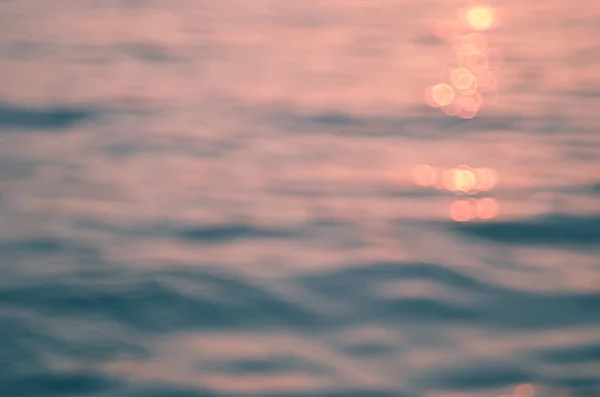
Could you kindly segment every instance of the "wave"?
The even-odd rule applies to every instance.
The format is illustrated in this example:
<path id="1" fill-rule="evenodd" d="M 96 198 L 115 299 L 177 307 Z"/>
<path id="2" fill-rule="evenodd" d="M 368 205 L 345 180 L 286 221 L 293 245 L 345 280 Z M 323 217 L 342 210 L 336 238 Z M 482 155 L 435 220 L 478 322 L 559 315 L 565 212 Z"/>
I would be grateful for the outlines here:
<path id="1" fill-rule="evenodd" d="M 55 106 L 49 107 L 41 107 L 25 106 L 6 103 L 0 103 L 0 128 L 21 128 L 37 130 L 49 130 L 54 131 L 70 127 L 98 116 L 99 111 L 88 108 L 80 107 L 59 107 Z"/>
<path id="2" fill-rule="evenodd" d="M 457 231 L 475 237 L 513 245 L 548 245 L 587 246 L 600 242 L 600 216 L 594 214 L 582 215 L 569 215 L 555 214 L 526 220 L 503 221 L 479 223 L 452 224 L 452 228 Z"/>

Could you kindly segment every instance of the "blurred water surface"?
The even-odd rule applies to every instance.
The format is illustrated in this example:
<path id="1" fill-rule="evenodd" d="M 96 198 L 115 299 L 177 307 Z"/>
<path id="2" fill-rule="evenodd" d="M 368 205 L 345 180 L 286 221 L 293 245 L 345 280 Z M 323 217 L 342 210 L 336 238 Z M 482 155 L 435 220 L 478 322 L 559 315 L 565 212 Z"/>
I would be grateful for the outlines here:
<path id="1" fill-rule="evenodd" d="M 498 25 L 485 35 L 496 50 L 498 88 L 473 120 L 454 119 L 424 105 L 423 93 L 455 59 L 451 48 L 433 35 L 437 22 L 453 18 L 464 3 L 448 0 L 326 0 L 280 1 L 270 0 L 40 1 L 22 0 L 0 3 L 0 318 L 0 395 L 9 397 L 42 396 L 505 396 L 600 397 L 600 79 L 600 5 L 591 1 L 504 1 L 496 3 Z M 443 169 L 461 164 L 495 169 L 499 179 L 497 187 L 481 196 L 496 199 L 502 210 L 487 221 L 454 222 L 448 214 L 456 195 L 414 185 L 410 170 L 419 163 Z"/>

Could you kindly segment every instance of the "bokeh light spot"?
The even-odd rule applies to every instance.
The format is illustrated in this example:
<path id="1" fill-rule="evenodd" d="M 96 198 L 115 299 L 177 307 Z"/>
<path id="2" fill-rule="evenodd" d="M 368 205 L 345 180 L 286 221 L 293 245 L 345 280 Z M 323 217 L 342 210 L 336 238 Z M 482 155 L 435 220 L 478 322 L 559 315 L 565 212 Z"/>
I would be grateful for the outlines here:
<path id="1" fill-rule="evenodd" d="M 467 192 L 471 190 L 475 186 L 476 180 L 475 175 L 469 167 L 465 166 L 458 166 L 454 171 L 454 186 L 455 190 L 462 192 Z"/>
<path id="2" fill-rule="evenodd" d="M 497 200 L 493 198 L 484 198 L 477 201 L 476 207 L 477 217 L 481 219 L 492 219 L 498 216 L 500 208 L 499 204 Z"/>
<path id="3" fill-rule="evenodd" d="M 432 98 L 434 103 L 441 107 L 447 106 L 451 104 L 454 98 L 454 91 L 452 87 L 446 84 L 439 84 L 434 86 L 432 90 Z"/>
<path id="4" fill-rule="evenodd" d="M 494 22 L 494 12 L 492 8 L 488 6 L 482 5 L 477 5 L 470 8 L 466 13 L 466 19 L 468 24 L 472 29 L 481 31 L 491 28 Z"/>
<path id="5" fill-rule="evenodd" d="M 421 164 L 414 167 L 411 172 L 411 177 L 414 183 L 420 186 L 433 186 L 436 184 L 437 176 L 437 171 L 431 165 Z"/>
<path id="6" fill-rule="evenodd" d="M 465 222 L 475 219 L 476 213 L 472 200 L 456 200 L 451 204 L 450 209 L 450 215 L 451 219 L 457 222 Z"/>
<path id="7" fill-rule="evenodd" d="M 442 174 L 442 183 L 445 189 L 457 193 L 470 193 L 474 188 L 476 184 L 476 176 L 474 172 L 470 167 L 462 165 L 455 168 L 445 170 Z"/>
<path id="8" fill-rule="evenodd" d="M 452 82 L 455 87 L 459 90 L 473 90 L 476 88 L 477 80 L 469 70 L 465 68 L 457 68 L 452 71 L 451 76 Z"/>
<path id="9" fill-rule="evenodd" d="M 456 66 L 446 68 L 442 74 L 441 84 L 425 89 L 425 101 L 430 107 L 439 108 L 447 115 L 465 119 L 475 118 L 483 105 L 481 94 L 492 93 L 497 93 L 498 85 L 495 75 L 489 69 L 498 70 L 497 62 L 499 59 L 498 50 L 489 47 L 488 38 L 482 31 L 498 26 L 497 9 L 482 1 L 465 7 L 458 12 L 459 21 L 440 21 L 434 26 L 435 35 L 445 41 L 451 44 L 455 51 L 456 61 Z M 492 104 L 496 96 L 492 96 Z"/>
<path id="10" fill-rule="evenodd" d="M 498 181 L 498 177 L 497 173 L 494 169 L 488 168 L 475 169 L 475 173 L 477 182 L 475 188 L 480 191 L 488 191 L 492 189 L 496 186 Z"/>

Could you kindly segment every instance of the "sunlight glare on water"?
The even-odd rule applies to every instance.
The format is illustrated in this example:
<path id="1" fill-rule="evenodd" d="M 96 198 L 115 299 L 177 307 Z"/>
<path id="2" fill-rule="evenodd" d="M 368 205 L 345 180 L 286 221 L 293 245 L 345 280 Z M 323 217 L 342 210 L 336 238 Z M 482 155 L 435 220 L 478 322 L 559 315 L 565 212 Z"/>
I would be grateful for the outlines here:
<path id="1" fill-rule="evenodd" d="M 494 26 L 495 20 L 495 13 L 493 8 L 488 5 L 481 4 L 468 7 L 467 9 L 462 11 L 464 14 L 464 18 L 470 28 L 480 31 L 487 30 Z"/>
<path id="2" fill-rule="evenodd" d="M 600 3 L 567 1 L 317 0 L 294 1 L 254 0 L 59 1 L 0 1 L 0 269 L 0 397 L 80 396 L 101 397 L 263 397 L 600 397 L 600 136 Z"/>
<path id="3" fill-rule="evenodd" d="M 425 102 L 432 107 L 440 107 L 447 116 L 455 116 L 462 119 L 471 119 L 476 117 L 484 102 L 481 93 L 492 93 L 496 87 L 496 76 L 488 69 L 490 65 L 488 55 L 488 39 L 484 34 L 477 32 L 469 32 L 461 31 L 458 23 L 443 21 L 436 26 L 435 33 L 440 39 L 451 44 L 456 52 L 456 67 L 444 73 L 443 83 L 428 87 L 425 92 Z M 474 5 L 462 9 L 459 13 L 459 20 L 464 18 L 467 29 L 482 31 L 490 29 L 495 25 L 495 11 L 491 6 L 483 5 Z"/>

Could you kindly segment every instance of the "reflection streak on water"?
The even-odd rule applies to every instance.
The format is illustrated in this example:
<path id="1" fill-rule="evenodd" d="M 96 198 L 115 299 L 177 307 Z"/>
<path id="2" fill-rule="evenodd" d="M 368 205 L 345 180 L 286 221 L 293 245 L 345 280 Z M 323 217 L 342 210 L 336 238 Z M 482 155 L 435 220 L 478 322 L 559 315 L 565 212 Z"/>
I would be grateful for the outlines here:
<path id="1" fill-rule="evenodd" d="M 458 195 L 462 194 L 473 195 L 493 190 L 498 183 L 497 173 L 494 169 L 486 167 L 474 169 L 466 165 L 462 165 L 452 168 L 437 170 L 428 164 L 420 164 L 413 167 L 411 171 L 411 178 L 413 183 L 421 187 L 433 187 L 439 190 L 446 190 Z M 458 222 L 466 222 L 475 219 L 488 220 L 498 217 L 500 206 L 498 200 L 490 197 L 456 200 L 450 206 L 449 214 L 451 219 Z"/>
<path id="2" fill-rule="evenodd" d="M 461 31 L 460 23 L 445 21 L 439 23 L 434 31 L 438 38 L 451 44 L 456 52 L 457 67 L 444 73 L 443 82 L 432 87 L 428 87 L 425 92 L 425 103 L 434 108 L 441 108 L 446 115 L 458 117 L 462 119 L 472 119 L 477 115 L 484 102 L 481 92 L 490 94 L 496 90 L 496 77 L 490 69 L 490 63 L 488 53 L 488 38 L 481 33 L 472 33 Z M 484 31 L 496 26 L 496 13 L 493 7 L 486 5 L 480 4 L 467 7 L 459 11 L 458 18 L 468 30 Z"/>
<path id="3" fill-rule="evenodd" d="M 357 390 L 412 396 L 512 397 L 517 386 L 530 382 L 537 396 L 580 393 L 576 386 L 597 378 L 598 314 L 598 233 L 594 223 L 598 208 L 598 105 L 598 4 L 574 8 L 570 2 L 503 2 L 506 19 L 494 9 L 471 9 L 434 29 L 447 46 L 419 36 L 437 9 L 454 14 L 456 3 L 381 1 L 158 1 L 124 12 L 122 1 L 105 1 L 101 10 L 74 0 L 48 5 L 26 0 L 0 3 L 2 17 L 0 107 L 0 239 L 2 317 L 0 336 L 5 340 L 7 376 L 21 384 L 88 384 L 72 374 L 106 374 L 123 382 L 105 385 L 96 395 L 143 395 L 147 383 L 231 394 L 350 394 Z M 415 108 L 431 75 L 446 65 L 443 55 L 449 47 L 451 67 L 426 92 L 425 101 L 446 113 L 469 119 L 484 105 L 487 113 L 464 123 Z M 125 345 L 148 351 L 130 359 Z M 448 212 L 455 206 L 458 218 L 473 221 L 453 223 Z M 504 43 L 501 69 L 494 49 Z M 490 107 L 501 82 L 503 98 Z M 567 215 L 557 220 L 548 216 L 557 211 Z"/>

